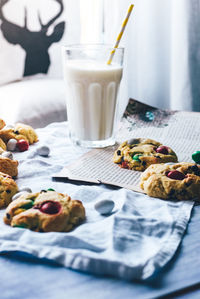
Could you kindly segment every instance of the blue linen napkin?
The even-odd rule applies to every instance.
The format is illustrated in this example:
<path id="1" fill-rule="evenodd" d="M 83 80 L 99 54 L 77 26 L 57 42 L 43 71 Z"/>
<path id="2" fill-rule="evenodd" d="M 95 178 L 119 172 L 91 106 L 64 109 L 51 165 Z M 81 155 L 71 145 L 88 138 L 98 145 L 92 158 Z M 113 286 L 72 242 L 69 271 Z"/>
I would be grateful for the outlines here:
<path id="1" fill-rule="evenodd" d="M 154 198 L 128 190 L 112 188 L 104 185 L 94 185 L 88 186 L 52 181 L 51 175 L 61 170 L 64 165 L 81 156 L 85 150 L 71 146 L 67 133 L 67 123 L 54 123 L 43 129 L 37 130 L 40 142 L 30 147 L 29 151 L 15 154 L 15 158 L 19 160 L 19 175 L 17 181 L 19 187 L 28 186 L 32 188 L 33 192 L 37 192 L 43 189 L 52 188 L 59 192 L 67 193 L 74 199 L 81 200 L 85 206 L 87 218 L 84 223 L 68 233 L 39 233 L 19 228 L 13 228 L 4 224 L 2 218 L 5 210 L 0 211 L 0 253 L 11 251 L 18 251 L 30 254 L 40 259 L 46 258 L 69 268 L 103 275 L 107 274 L 125 279 L 147 279 L 167 263 L 172 258 L 182 239 L 189 220 L 194 201 L 166 201 Z M 116 203 L 112 214 L 105 216 L 100 215 L 94 208 L 96 202 L 105 199 L 111 199 Z M 35 151 L 38 145 L 47 144 L 52 151 L 48 158 L 38 156 Z"/>

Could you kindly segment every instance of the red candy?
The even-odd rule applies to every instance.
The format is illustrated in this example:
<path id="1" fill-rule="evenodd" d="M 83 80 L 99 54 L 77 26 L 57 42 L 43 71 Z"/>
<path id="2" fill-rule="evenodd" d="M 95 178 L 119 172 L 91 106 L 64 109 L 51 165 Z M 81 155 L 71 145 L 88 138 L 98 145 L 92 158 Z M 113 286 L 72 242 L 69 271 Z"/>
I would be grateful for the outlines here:
<path id="1" fill-rule="evenodd" d="M 168 147 L 164 146 L 161 146 L 157 148 L 156 151 L 157 153 L 166 154 L 166 156 L 169 152 L 168 151 Z"/>
<path id="2" fill-rule="evenodd" d="M 125 161 L 124 160 L 121 164 L 121 167 L 127 169 L 129 169 L 128 163 Z"/>
<path id="3" fill-rule="evenodd" d="M 50 201 L 49 201 L 42 203 L 42 204 L 39 209 L 40 209 L 41 212 L 48 214 L 56 214 L 60 211 L 61 207 L 60 203 L 58 202 Z"/>
<path id="4" fill-rule="evenodd" d="M 22 152 L 28 150 L 29 146 L 29 144 L 26 140 L 22 139 L 21 139 L 17 141 L 17 146 L 18 150 Z"/>
<path id="5" fill-rule="evenodd" d="M 167 177 L 171 178 L 169 179 L 182 180 L 186 177 L 183 173 L 176 170 L 172 171 L 171 171 L 167 173 Z"/>

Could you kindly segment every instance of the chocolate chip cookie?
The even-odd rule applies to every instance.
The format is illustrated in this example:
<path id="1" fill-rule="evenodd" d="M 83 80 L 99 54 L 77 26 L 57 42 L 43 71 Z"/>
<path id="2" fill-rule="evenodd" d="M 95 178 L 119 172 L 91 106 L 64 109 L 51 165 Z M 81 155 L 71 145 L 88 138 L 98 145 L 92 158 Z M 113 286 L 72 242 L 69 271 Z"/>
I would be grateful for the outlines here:
<path id="1" fill-rule="evenodd" d="M 171 165 L 163 164 L 156 164 L 149 166 L 149 168 L 145 170 L 143 174 L 141 175 L 140 186 L 149 196 L 156 197 L 164 199 L 191 200 L 193 199 L 200 200 L 200 166 L 193 163 L 182 162 Z"/>
<path id="2" fill-rule="evenodd" d="M 6 128 L 6 127 L 0 130 L 0 138 L 6 143 L 11 139 L 21 140 L 25 140 L 30 144 L 32 144 L 38 141 L 38 137 L 35 131 L 31 126 L 20 123 L 18 123 L 12 128 Z"/>
<path id="3" fill-rule="evenodd" d="M 123 142 L 117 149 L 114 154 L 113 161 L 114 163 L 118 164 L 121 168 L 125 168 L 140 171 L 144 171 L 149 165 L 154 164 L 170 162 L 177 162 L 177 156 L 175 152 L 171 148 L 151 139 L 139 138 L 135 138 L 128 141 Z"/>
<path id="4" fill-rule="evenodd" d="M 18 192 L 18 187 L 14 180 L 8 175 L 4 173 L 0 172 L 0 208 L 2 208 L 7 207 L 10 202 L 11 202 L 12 196 Z"/>
<path id="5" fill-rule="evenodd" d="M 14 227 L 26 228 L 38 232 L 48 232 L 52 231 L 59 232 L 67 232 L 71 230 L 85 219 L 85 209 L 81 202 L 77 200 L 72 200 L 68 195 L 60 193 L 53 191 L 42 191 L 38 193 L 27 193 L 23 194 L 15 200 L 7 207 L 6 212 L 4 218 L 5 223 Z"/>
<path id="6" fill-rule="evenodd" d="M 12 177 L 16 177 L 18 174 L 18 162 L 17 160 L 13 160 L 8 157 L 3 156 L 2 157 L 3 153 L 7 153 L 4 151 L 2 152 L 0 152 L 0 172 L 2 172 L 11 176 Z"/>

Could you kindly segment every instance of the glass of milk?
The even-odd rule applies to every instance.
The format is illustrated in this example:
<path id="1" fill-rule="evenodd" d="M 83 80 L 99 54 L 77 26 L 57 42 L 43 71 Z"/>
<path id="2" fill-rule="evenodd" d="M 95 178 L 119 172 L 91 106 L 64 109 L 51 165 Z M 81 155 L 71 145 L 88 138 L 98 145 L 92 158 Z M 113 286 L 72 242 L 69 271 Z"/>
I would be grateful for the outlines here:
<path id="1" fill-rule="evenodd" d="M 117 116 L 118 98 L 120 82 L 122 77 L 124 49 L 122 48 L 117 48 L 110 65 L 107 64 L 110 54 L 113 49 L 110 45 L 100 44 L 93 44 L 83 45 L 85 44 L 63 46 L 63 56 L 64 76 L 66 84 L 66 101 L 70 138 L 74 144 L 90 148 L 109 146 L 115 144 L 115 136 L 117 124 Z"/>

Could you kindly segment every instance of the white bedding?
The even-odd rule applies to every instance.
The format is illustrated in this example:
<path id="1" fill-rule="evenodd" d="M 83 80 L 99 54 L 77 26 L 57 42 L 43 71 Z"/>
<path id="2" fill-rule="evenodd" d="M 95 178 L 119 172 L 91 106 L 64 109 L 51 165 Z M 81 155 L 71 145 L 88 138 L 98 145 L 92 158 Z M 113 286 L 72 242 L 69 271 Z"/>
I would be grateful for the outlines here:
<path id="1" fill-rule="evenodd" d="M 66 122 L 54 123 L 42 129 L 37 130 L 39 137 L 39 143 L 31 146 L 27 152 L 15 154 L 15 158 L 19 160 L 19 173 L 17 181 L 19 188 L 23 186 L 31 187 L 34 192 L 44 189 L 52 188 L 59 192 L 67 193 L 73 198 L 82 201 L 86 209 L 86 221 L 70 233 L 37 233 L 25 229 L 9 227 L 2 222 L 3 209 L 0 213 L 0 253 L 20 251 L 29 254 L 39 259 L 48 259 L 70 268 L 102 275 L 111 275 L 126 279 L 145 279 L 151 276 L 168 262 L 174 255 L 182 239 L 189 220 L 193 205 L 193 201 L 166 201 L 149 197 L 132 191 L 120 188 L 113 188 L 103 185 L 92 185 L 76 184 L 68 181 L 64 182 L 52 180 L 52 174 L 60 171 L 62 167 L 76 159 L 86 151 L 78 147 L 73 147 L 68 138 L 68 129 Z M 94 210 L 94 204 L 101 199 L 112 199 L 116 203 L 113 213 L 108 216 L 101 216 Z M 35 148 L 43 143 L 50 147 L 51 153 L 49 157 L 41 157 L 36 154 Z"/>

